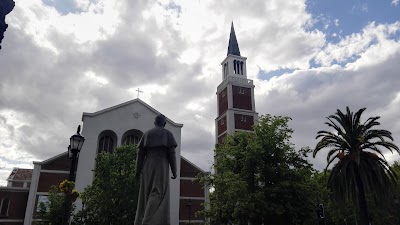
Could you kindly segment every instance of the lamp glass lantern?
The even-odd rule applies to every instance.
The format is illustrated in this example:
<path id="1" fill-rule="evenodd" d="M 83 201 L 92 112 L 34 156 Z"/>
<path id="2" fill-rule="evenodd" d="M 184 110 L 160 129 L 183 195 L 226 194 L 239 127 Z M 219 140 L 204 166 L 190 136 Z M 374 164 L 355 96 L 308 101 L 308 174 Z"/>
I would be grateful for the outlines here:
<path id="1" fill-rule="evenodd" d="M 72 158 L 75 153 L 77 156 L 80 151 L 85 140 L 83 136 L 82 136 L 78 133 L 73 135 L 72 135 L 70 139 L 70 146 L 69 144 L 68 149 L 69 157 Z"/>
<path id="2" fill-rule="evenodd" d="M 67 148 L 68 150 L 68 155 L 70 159 L 71 159 L 73 155 L 71 150 L 71 146 L 70 144 Z"/>

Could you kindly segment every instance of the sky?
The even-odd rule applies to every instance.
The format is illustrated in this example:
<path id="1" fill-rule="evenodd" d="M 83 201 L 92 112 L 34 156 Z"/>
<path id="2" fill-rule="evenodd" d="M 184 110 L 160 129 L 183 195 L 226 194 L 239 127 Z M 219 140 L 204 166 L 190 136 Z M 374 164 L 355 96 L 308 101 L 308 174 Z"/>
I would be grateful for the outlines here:
<path id="1" fill-rule="evenodd" d="M 9 25 L 2 43 L 0 54 L 0 183 L 4 185 L 12 167 L 33 168 L 32 161 L 41 161 L 66 151 L 69 139 L 81 122 L 82 112 L 94 112 L 137 98 L 136 89 L 141 88 L 140 98 L 175 122 L 184 124 L 182 132 L 182 155 L 208 172 L 212 165 L 215 140 L 214 121 L 217 116 L 216 89 L 222 80 L 220 64 L 226 56 L 231 21 L 233 21 L 242 56 L 247 57 L 248 79 L 254 79 L 256 110 L 260 115 L 268 114 L 288 116 L 292 118 L 289 124 L 294 130 L 292 141 L 297 149 L 306 146 L 313 148 L 317 142 L 315 137 L 318 130 L 326 130 L 326 117 L 348 106 L 354 111 L 366 107 L 363 117 L 380 116 L 381 128 L 392 132 L 396 144 L 400 145 L 400 37 L 400 0 L 301 0 L 285 1 L 277 0 L 227 1 L 199 0 L 195 1 L 91 0 L 16 0 L 16 7 L 5 19 Z M 323 169 L 326 164 L 326 151 L 310 159 L 316 169 Z M 390 163 L 400 159 L 399 155 L 386 152 L 385 157 Z"/>

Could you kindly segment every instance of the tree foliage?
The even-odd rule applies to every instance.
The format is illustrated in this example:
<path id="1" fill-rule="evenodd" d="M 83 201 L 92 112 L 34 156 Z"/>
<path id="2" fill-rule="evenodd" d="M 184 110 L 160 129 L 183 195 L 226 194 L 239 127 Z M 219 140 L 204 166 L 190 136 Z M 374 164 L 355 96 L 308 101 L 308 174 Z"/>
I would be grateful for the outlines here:
<path id="1" fill-rule="evenodd" d="M 69 206 L 68 205 L 70 214 L 69 215 L 70 217 L 75 206 L 73 202 L 74 202 L 79 195 L 79 193 L 74 189 L 75 183 L 71 181 L 63 180 L 58 186 L 52 185 L 50 189 L 47 197 L 48 201 L 46 202 L 40 202 L 38 206 L 38 211 L 36 215 L 42 221 L 35 221 L 34 224 L 39 225 L 62 225 L 66 223 L 63 218 L 65 214 L 66 206 L 65 207 L 66 201 L 66 196 L 67 194 L 71 196 L 71 200 L 73 200 Z"/>
<path id="2" fill-rule="evenodd" d="M 332 196 L 332 193 L 326 184 L 330 175 L 330 169 L 325 172 L 318 172 L 313 177 L 313 182 L 319 184 L 317 193 L 318 193 L 319 202 L 324 204 L 325 211 L 326 225 L 330 225 L 357 224 L 359 219 L 359 212 L 358 207 L 355 206 L 351 200 L 337 202 Z M 400 224 L 400 186 L 396 186 L 394 190 L 394 196 L 392 199 L 388 199 L 385 204 L 380 204 L 380 202 L 376 202 L 373 195 L 367 195 L 366 198 L 370 211 L 370 216 L 374 225 L 396 225 Z M 400 176 L 400 164 L 396 162 L 390 167 Z"/>
<path id="3" fill-rule="evenodd" d="M 326 124 L 335 131 L 319 131 L 317 137 L 321 139 L 317 144 L 314 151 L 314 157 L 321 150 L 326 148 L 330 150 L 327 155 L 327 168 L 334 162 L 338 161 L 333 167 L 327 183 L 335 199 L 344 202 L 351 199 L 358 208 L 360 215 L 360 220 L 362 225 L 368 225 L 369 217 L 366 194 L 370 194 L 377 200 L 385 201 L 391 199 L 392 195 L 392 188 L 396 181 L 397 176 L 385 159 L 382 150 L 386 149 L 392 152 L 394 150 L 400 153 L 399 149 L 396 145 L 392 143 L 393 139 L 390 131 L 379 129 L 375 129 L 375 126 L 380 125 L 378 121 L 379 117 L 370 117 L 365 122 L 361 123 L 361 116 L 365 108 L 358 110 L 354 115 L 347 106 L 345 114 L 339 110 L 333 115 L 330 115 Z"/>
<path id="4" fill-rule="evenodd" d="M 226 137 L 224 143 L 217 146 L 215 152 L 215 174 L 205 175 L 201 180 L 214 187 L 214 191 L 211 195 L 209 208 L 202 212 L 216 224 L 226 224 L 230 223 L 239 225 L 258 224 L 303 224 L 315 218 L 315 208 L 316 202 L 313 185 L 311 181 L 313 170 L 311 164 L 305 159 L 309 149 L 304 149 L 297 152 L 290 140 L 293 131 L 288 126 L 289 117 L 265 115 L 260 117 L 258 125 L 254 126 L 254 132 L 237 132 L 231 136 Z"/>
<path id="5" fill-rule="evenodd" d="M 74 224 L 84 224 L 88 225 L 95 224 L 105 224 L 109 225 L 116 224 L 132 224 L 135 218 L 139 186 L 139 182 L 135 180 L 136 145 L 125 145 L 117 148 L 113 153 L 103 152 L 97 155 L 96 159 L 95 176 L 92 185 L 84 189 L 81 197 L 83 204 L 83 209 L 74 217 Z"/>

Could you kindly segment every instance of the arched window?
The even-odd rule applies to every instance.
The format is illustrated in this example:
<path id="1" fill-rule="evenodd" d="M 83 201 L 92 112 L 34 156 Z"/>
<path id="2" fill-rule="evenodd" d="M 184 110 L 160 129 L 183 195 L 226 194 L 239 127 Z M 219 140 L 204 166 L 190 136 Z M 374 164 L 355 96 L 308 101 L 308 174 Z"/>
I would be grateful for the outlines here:
<path id="1" fill-rule="evenodd" d="M 234 60 L 234 73 L 237 74 L 237 62 L 238 61 Z"/>
<path id="2" fill-rule="evenodd" d="M 139 137 L 135 135 L 130 135 L 126 136 L 123 140 L 123 144 L 126 145 L 133 144 L 137 144 L 139 143 L 140 137 Z"/>
<path id="3" fill-rule="evenodd" d="M 99 152 L 105 151 L 108 152 L 113 152 L 114 143 L 113 139 L 109 136 L 102 136 L 104 137 L 100 138 L 99 145 Z"/>
<path id="4" fill-rule="evenodd" d="M 240 65 L 241 75 L 243 75 L 243 62 L 240 62 Z"/>
<path id="5" fill-rule="evenodd" d="M 9 202 L 10 204 L 10 202 L 8 197 L 6 197 L 2 199 L 1 204 L 0 212 L 0 216 L 8 216 Z"/>
<path id="6" fill-rule="evenodd" d="M 110 130 L 107 130 L 100 133 L 98 141 L 98 145 L 97 152 L 100 153 L 104 151 L 111 153 L 113 153 L 116 146 L 117 141 L 117 137 L 115 133 L 114 132 Z"/>
<path id="7" fill-rule="evenodd" d="M 143 134 L 141 131 L 134 129 L 128 131 L 123 135 L 121 145 L 138 144 Z"/>

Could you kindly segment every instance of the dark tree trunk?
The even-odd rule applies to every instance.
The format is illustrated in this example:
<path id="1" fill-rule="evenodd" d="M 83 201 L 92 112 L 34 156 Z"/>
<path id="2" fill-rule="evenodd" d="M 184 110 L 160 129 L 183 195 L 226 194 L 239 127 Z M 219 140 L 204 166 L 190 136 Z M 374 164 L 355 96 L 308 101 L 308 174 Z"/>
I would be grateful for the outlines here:
<path id="1" fill-rule="evenodd" d="M 355 180 L 356 178 L 356 183 L 358 191 L 358 202 L 360 214 L 360 225 L 369 225 L 369 216 L 367 204 L 365 195 L 364 186 L 359 173 L 358 169 L 356 169 L 356 175 Z"/>

